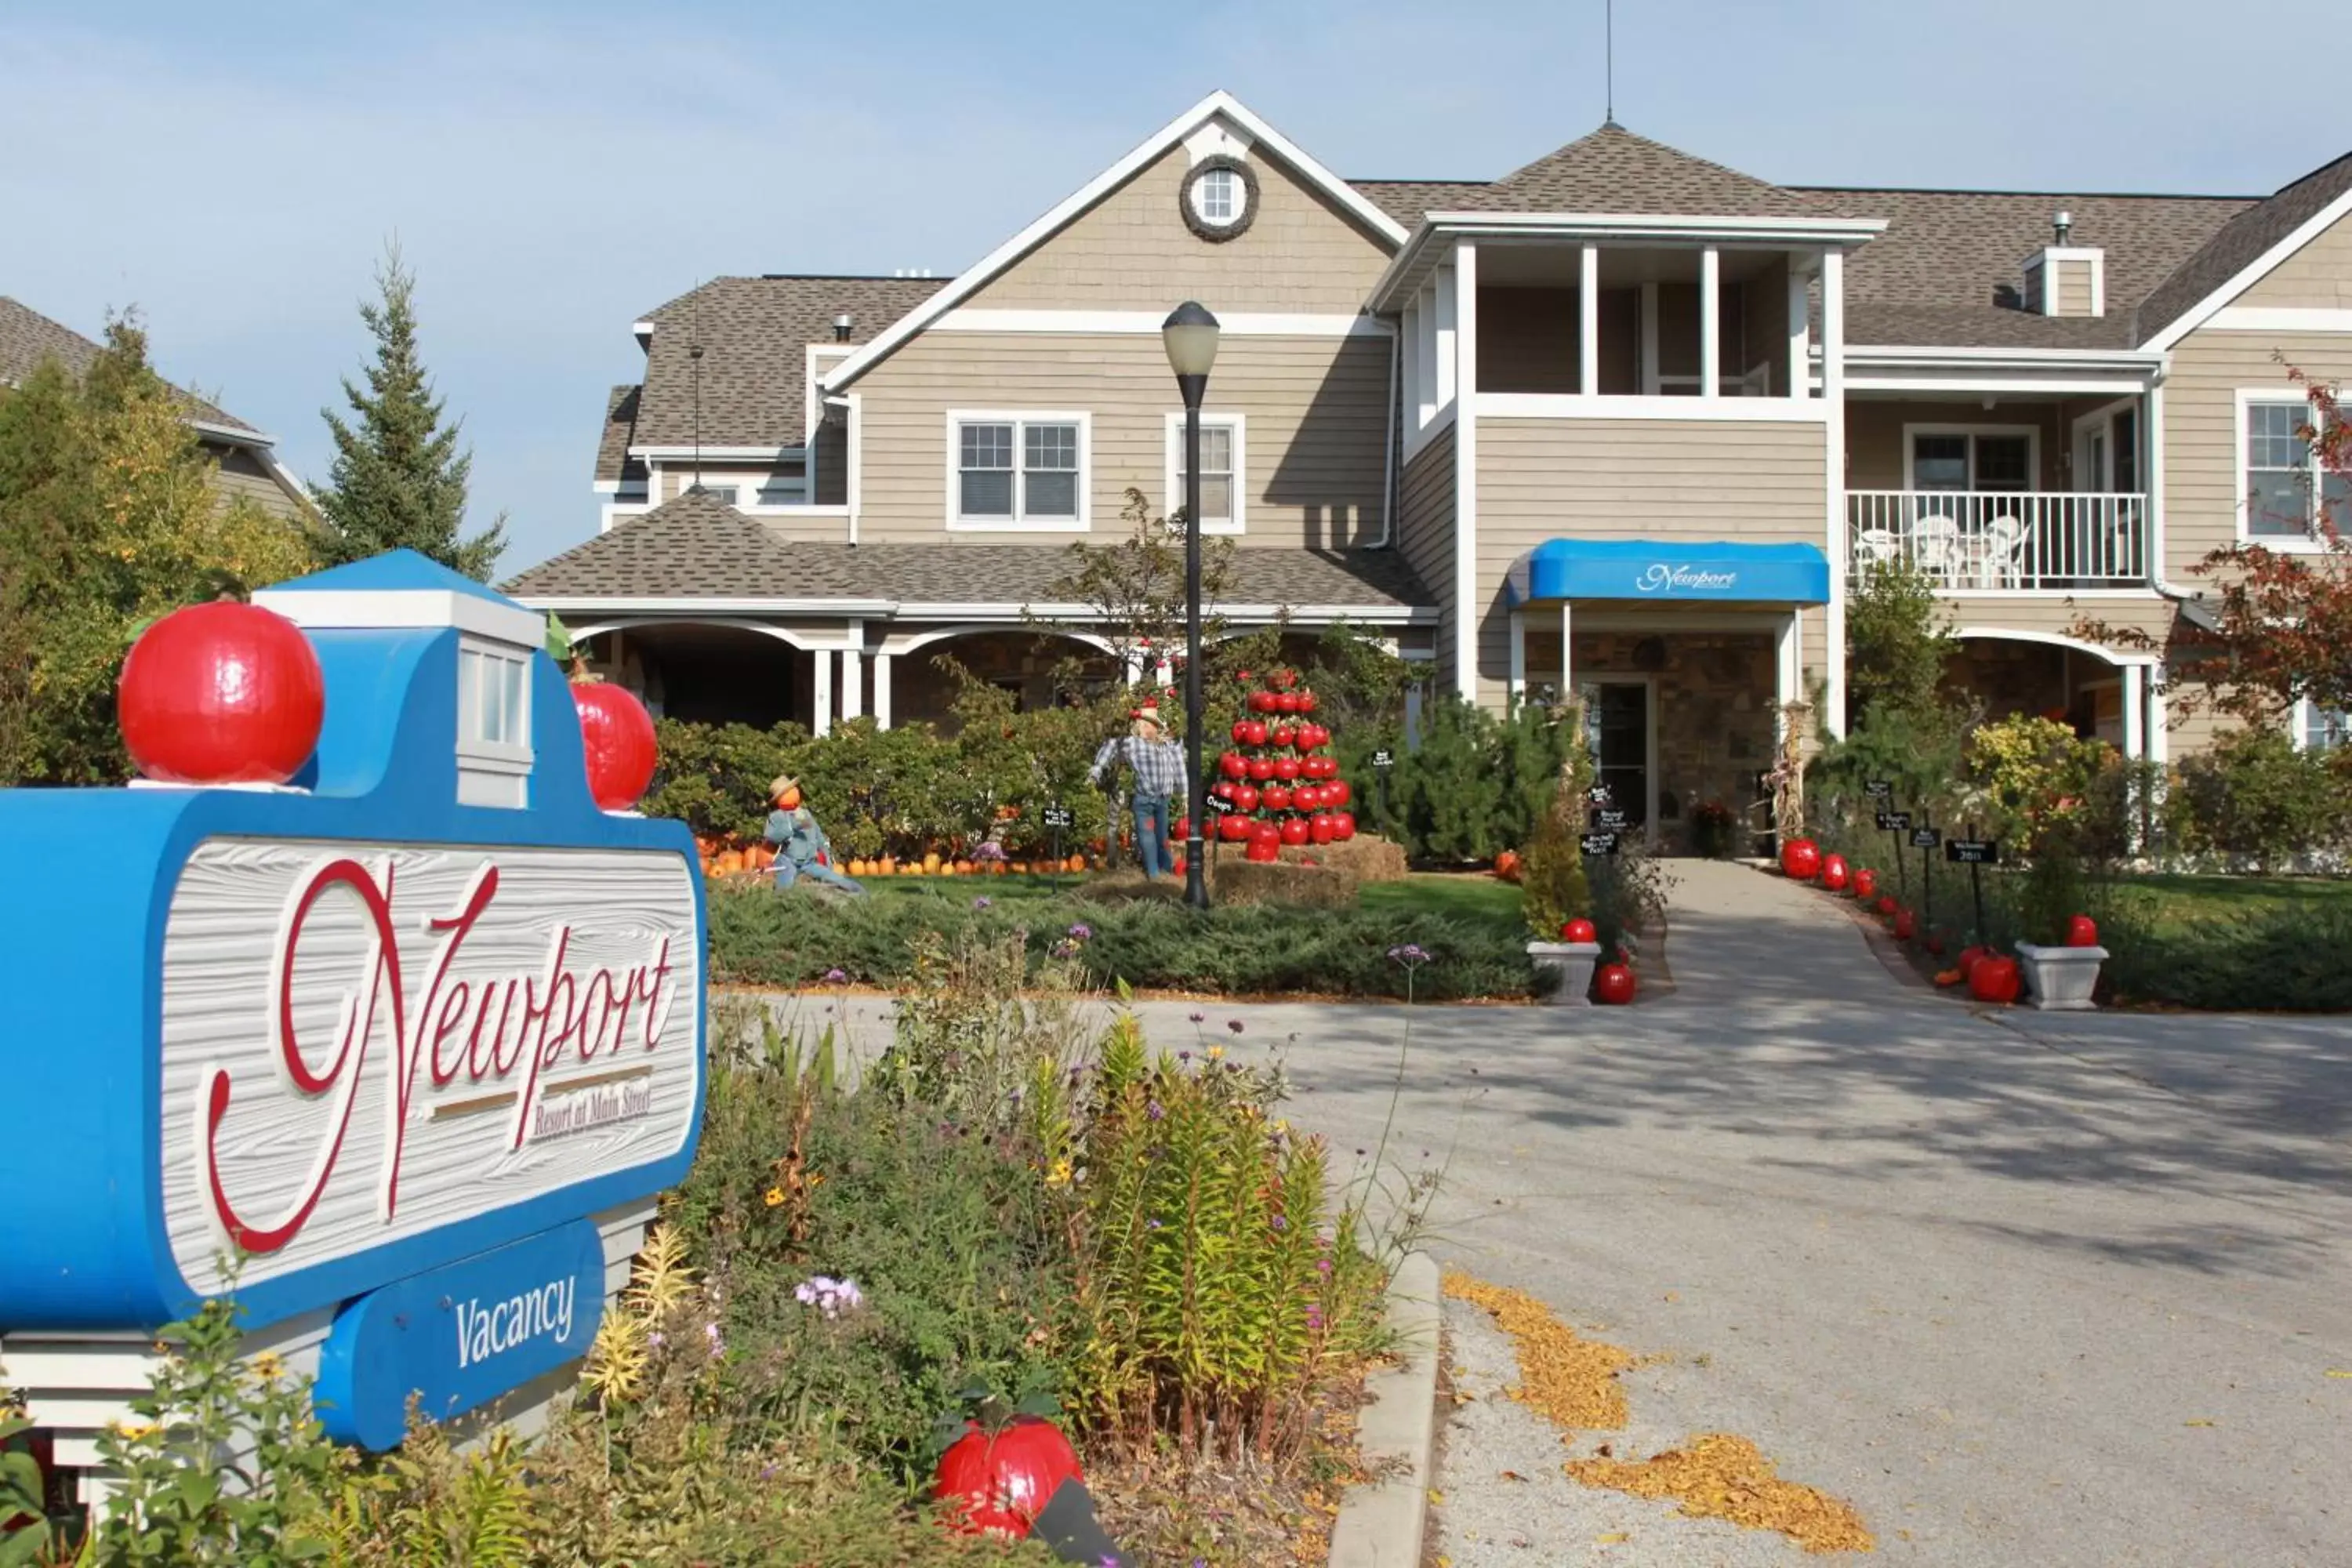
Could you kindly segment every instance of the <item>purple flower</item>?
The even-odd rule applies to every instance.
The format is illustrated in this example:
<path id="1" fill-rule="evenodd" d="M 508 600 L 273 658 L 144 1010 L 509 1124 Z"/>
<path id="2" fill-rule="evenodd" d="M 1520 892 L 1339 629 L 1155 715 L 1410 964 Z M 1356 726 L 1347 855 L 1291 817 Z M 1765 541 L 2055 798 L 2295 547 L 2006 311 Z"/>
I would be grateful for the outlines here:
<path id="1" fill-rule="evenodd" d="M 1067 936 L 1078 942 L 1089 941 L 1094 933 L 1090 925 L 1083 921 L 1075 923 L 1068 928 Z"/>
<path id="2" fill-rule="evenodd" d="M 862 1292 L 853 1280 L 817 1275 L 794 1289 L 794 1298 L 803 1305 L 815 1308 L 828 1320 L 837 1319 L 844 1311 L 856 1310 L 865 1304 Z"/>
<path id="3" fill-rule="evenodd" d="M 1244 1026 L 1243 1020 L 1236 1018 L 1228 1020 L 1226 1026 L 1231 1033 L 1237 1036 L 1244 1032 Z"/>
<path id="4" fill-rule="evenodd" d="M 1387 955 L 1390 960 L 1411 968 L 1430 961 L 1430 954 L 1417 943 L 1406 943 L 1389 949 Z"/>
<path id="5" fill-rule="evenodd" d="M 1157 1230 L 1162 1227 L 1163 1222 L 1157 1217 L 1147 1220 L 1147 1227 L 1151 1230 Z"/>
<path id="6" fill-rule="evenodd" d="M 1324 1324 L 1323 1313 L 1318 1304 L 1309 1302 L 1306 1309 L 1306 1324 L 1310 1330 L 1320 1331 Z"/>
<path id="7" fill-rule="evenodd" d="M 706 1323 L 706 1335 L 709 1350 L 713 1356 L 723 1355 L 726 1348 L 724 1340 L 719 1325 L 715 1321 Z"/>
<path id="8" fill-rule="evenodd" d="M 1192 1053 L 1189 1050 L 1181 1050 L 1178 1053 L 1180 1061 L 1188 1062 L 1192 1059 Z M 1199 1015 L 1195 1015 L 1196 1020 Z"/>
<path id="9" fill-rule="evenodd" d="M 985 896 L 973 898 L 971 907 L 976 910 L 983 910 L 992 907 L 992 900 Z"/>
<path id="10" fill-rule="evenodd" d="M 1163 1106 L 1155 1100 L 1149 1102 L 1147 1110 L 1147 1114 L 1150 1120 L 1156 1121 L 1163 1119 L 1166 1113 Z"/>
<path id="11" fill-rule="evenodd" d="M 830 984 L 837 984 L 845 983 L 848 977 L 845 970 L 839 967 L 835 967 L 828 970 L 823 977 L 824 982 Z"/>
<path id="12" fill-rule="evenodd" d="M 1272 1228 L 1277 1232 L 1286 1231 L 1287 1226 L 1286 1218 L 1279 1214 L 1272 1216 L 1271 1223 Z"/>
<path id="13" fill-rule="evenodd" d="M 1204 1020 L 1204 1015 L 1197 1011 L 1188 1014 L 1188 1021 L 1196 1026 L 1202 1024 Z"/>
<path id="14" fill-rule="evenodd" d="M 1333 1268 L 1331 1260 L 1326 1258 L 1317 1259 L 1316 1267 L 1318 1273 L 1328 1278 L 1331 1274 Z"/>

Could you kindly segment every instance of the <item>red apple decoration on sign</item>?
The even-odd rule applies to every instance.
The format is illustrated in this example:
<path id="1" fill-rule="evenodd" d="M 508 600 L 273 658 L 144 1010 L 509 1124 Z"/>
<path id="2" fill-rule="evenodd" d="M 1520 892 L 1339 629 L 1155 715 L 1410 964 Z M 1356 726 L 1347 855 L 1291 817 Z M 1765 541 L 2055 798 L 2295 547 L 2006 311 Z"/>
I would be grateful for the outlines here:
<path id="1" fill-rule="evenodd" d="M 941 1455 L 935 1475 L 935 1496 L 949 1504 L 960 1531 L 1024 1540 L 1056 1490 L 1066 1481 L 1083 1480 L 1083 1473 L 1068 1441 L 1052 1423 L 1032 1416 L 1017 1416 L 1000 1431 L 991 1432 L 970 1421 L 963 1435 Z"/>
<path id="2" fill-rule="evenodd" d="M 144 778 L 183 784 L 284 784 L 299 771 L 314 752 L 323 723 L 325 698 L 322 673 L 311 644 L 292 622 L 268 609 L 239 602 L 223 601 L 182 607 L 142 631 L 125 661 L 118 690 L 118 718 L 124 742 Z"/>
<path id="3" fill-rule="evenodd" d="M 2095 922 L 2086 915 L 2077 914 L 2069 918 L 2063 938 L 2063 945 L 2070 947 L 2094 947 L 2099 945 L 2099 932 Z"/>
<path id="4" fill-rule="evenodd" d="M 1967 978 L 1972 996 L 1980 1001 L 2003 1005 L 2014 1003 L 2021 990 L 2021 975 L 2017 960 L 2004 955 L 1988 954 L 1969 968 Z"/>
<path id="5" fill-rule="evenodd" d="M 1583 944 L 1597 943 L 1597 928 L 1590 919 L 1579 917 L 1566 921 L 1561 927 L 1560 939 L 1563 942 Z"/>
<path id="6" fill-rule="evenodd" d="M 1617 1005 L 1631 1004 L 1634 999 L 1637 984 L 1633 970 L 1623 963 L 1613 963 L 1601 966 L 1596 972 L 1593 980 L 1593 999 L 1601 1004 Z"/>
<path id="7" fill-rule="evenodd" d="M 610 812 L 633 809 L 651 782 L 657 758 L 655 725 L 642 702 L 625 689 L 604 682 L 574 682 L 571 689 L 581 725 L 590 793 L 600 808 Z"/>

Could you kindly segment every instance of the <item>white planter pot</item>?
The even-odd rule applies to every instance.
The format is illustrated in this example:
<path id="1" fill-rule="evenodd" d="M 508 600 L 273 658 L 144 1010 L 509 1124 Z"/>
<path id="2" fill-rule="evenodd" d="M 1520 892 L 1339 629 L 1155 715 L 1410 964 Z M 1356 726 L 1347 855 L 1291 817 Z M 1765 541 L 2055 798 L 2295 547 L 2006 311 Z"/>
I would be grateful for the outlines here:
<path id="1" fill-rule="evenodd" d="M 2109 955 L 2103 947 L 2043 946 L 2019 942 L 2016 945 L 2030 1007 L 2046 1010 L 2092 1010 L 2095 1006 L 2093 996 L 2102 963 Z"/>
<path id="2" fill-rule="evenodd" d="M 1558 984 L 1543 1000 L 1554 1005 L 1583 1006 L 1590 1005 L 1588 993 L 1601 948 L 1599 943 L 1528 942 L 1527 951 L 1541 979 L 1557 978 Z"/>

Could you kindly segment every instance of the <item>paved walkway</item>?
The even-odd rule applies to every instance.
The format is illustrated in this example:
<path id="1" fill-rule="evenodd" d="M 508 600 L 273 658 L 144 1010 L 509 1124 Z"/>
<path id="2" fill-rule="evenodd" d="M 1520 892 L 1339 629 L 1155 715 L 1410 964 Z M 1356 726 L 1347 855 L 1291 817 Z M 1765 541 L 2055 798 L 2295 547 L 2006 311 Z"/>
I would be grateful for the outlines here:
<path id="1" fill-rule="evenodd" d="M 1805 887 L 1737 862 L 1691 859 L 1664 861 L 1672 879 L 1666 958 L 1675 984 L 1672 1002 L 1703 1006 L 1808 1004 L 1828 997 L 1870 994 L 1889 985 L 1885 969 L 1871 953 L 1860 929 L 1840 905 Z"/>

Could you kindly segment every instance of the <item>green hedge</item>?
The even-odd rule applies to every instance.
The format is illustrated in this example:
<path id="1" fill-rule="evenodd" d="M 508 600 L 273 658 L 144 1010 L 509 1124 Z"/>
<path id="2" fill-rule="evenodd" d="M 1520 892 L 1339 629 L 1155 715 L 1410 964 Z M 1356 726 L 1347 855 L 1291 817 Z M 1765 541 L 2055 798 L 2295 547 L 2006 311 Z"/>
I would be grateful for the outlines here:
<path id="1" fill-rule="evenodd" d="M 713 978 L 724 982 L 795 989 L 820 985 L 837 968 L 850 983 L 896 988 L 908 981 L 918 938 L 1024 931 L 1033 966 L 1062 943 L 1076 943 L 1089 975 L 1101 984 L 1244 995 L 1287 994 L 1405 997 L 1408 970 L 1389 952 L 1410 943 L 1429 956 L 1412 974 L 1411 995 L 1428 1000 L 1530 995 L 1534 976 L 1518 927 L 1410 910 L 1304 910 L 1268 905 L 1217 907 L 1200 917 L 1169 901 L 1099 902 L 1076 896 L 974 907 L 971 894 L 848 900 L 811 890 L 714 886 L 709 894 Z"/>
<path id="2" fill-rule="evenodd" d="M 2121 1001 L 2222 1010 L 2352 1011 L 2352 968 L 2344 956 L 2352 951 L 2352 908 L 2338 904 L 2265 906 L 2243 910 L 2202 911 L 2189 924 L 2158 923 L 2126 900 L 2117 901 L 2100 917 L 2102 943 L 2110 953 L 2101 977 Z"/>

